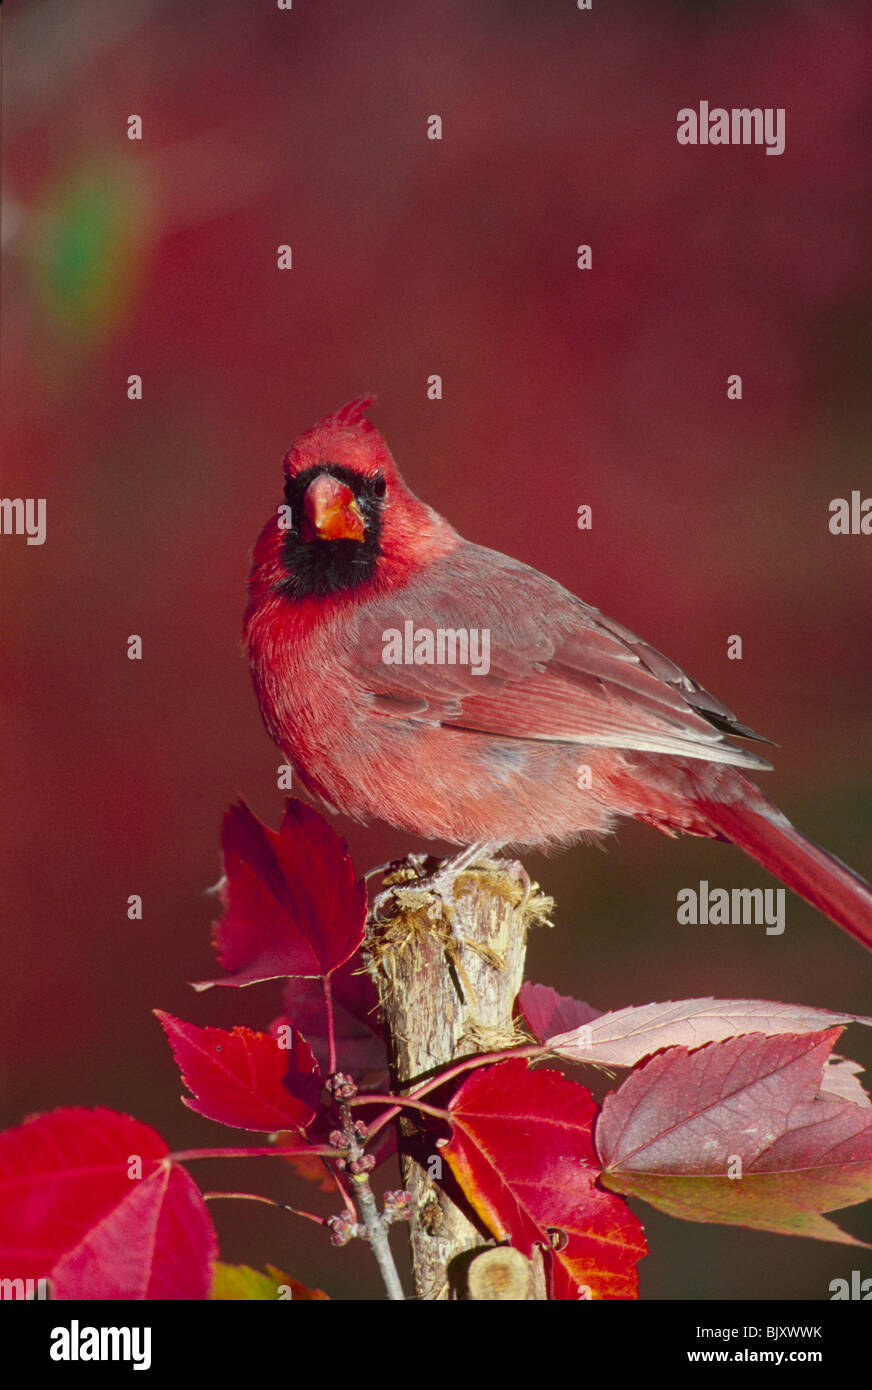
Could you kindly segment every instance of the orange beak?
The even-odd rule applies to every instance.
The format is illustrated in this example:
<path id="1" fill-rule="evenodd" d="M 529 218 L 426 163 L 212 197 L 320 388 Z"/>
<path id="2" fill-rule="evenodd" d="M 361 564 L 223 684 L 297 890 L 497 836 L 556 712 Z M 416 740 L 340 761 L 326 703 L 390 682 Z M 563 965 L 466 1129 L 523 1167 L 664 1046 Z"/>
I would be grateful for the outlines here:
<path id="1" fill-rule="evenodd" d="M 353 490 L 326 472 L 315 478 L 306 490 L 303 500 L 305 514 L 300 533 L 303 540 L 321 539 L 325 540 L 346 539 L 363 541 L 367 532 Z"/>

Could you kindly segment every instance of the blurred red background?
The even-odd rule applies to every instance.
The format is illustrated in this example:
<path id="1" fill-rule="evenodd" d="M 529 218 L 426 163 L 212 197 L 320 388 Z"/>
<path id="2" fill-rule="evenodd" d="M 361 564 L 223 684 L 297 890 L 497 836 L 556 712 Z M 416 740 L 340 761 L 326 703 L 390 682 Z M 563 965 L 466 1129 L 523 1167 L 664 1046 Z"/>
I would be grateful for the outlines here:
<path id="1" fill-rule="evenodd" d="M 181 1107 L 177 1072 L 150 1009 L 158 1005 L 197 1023 L 266 1025 L 278 1010 L 272 987 L 194 997 L 184 982 L 211 974 L 209 934 L 221 812 L 240 793 L 272 825 L 279 820 L 278 755 L 261 726 L 239 640 L 250 546 L 281 495 L 280 458 L 295 434 L 354 395 L 376 390 L 374 415 L 410 485 L 468 536 L 540 567 L 669 654 L 779 746 L 765 788 L 803 829 L 872 877 L 871 537 L 830 535 L 829 500 L 872 489 L 870 438 L 870 10 L 861 4 L 532 5 L 514 0 L 270 5 L 43 3 L 12 4 L 4 44 L 3 495 L 47 498 L 47 543 L 3 536 L 2 731 L 2 1123 L 60 1104 L 108 1104 L 154 1124 L 173 1145 L 222 1142 L 215 1127 Z M 533 938 L 528 973 L 604 1008 L 702 994 L 779 998 L 869 1013 L 872 964 L 857 945 L 793 896 L 782 938 L 751 927 L 677 927 L 674 896 L 683 885 L 772 883 L 732 849 L 627 826 L 603 854 L 585 848 L 528 865 L 557 900 L 557 930 Z M 828 1281 L 870 1261 L 841 1247 L 678 1223 L 639 1208 L 654 1252 L 641 1266 L 644 1297 L 828 1298 Z M 215 1209 L 225 1259 L 274 1263 L 338 1296 L 380 1296 L 365 1250 L 334 1252 L 300 1225 L 277 1226 L 270 1211 Z M 676 111 L 700 101 L 786 108 L 787 152 L 677 145 Z M 417 847 L 386 827 L 343 824 L 359 870 Z M 266 1160 L 251 1180 L 313 1206 L 318 1198 Z M 238 1166 L 196 1174 L 213 1187 L 247 1184 Z M 842 1224 L 869 1239 L 872 1225 L 852 1210 Z M 744 400 L 727 401 L 726 376 L 743 375 Z M 576 529 L 579 504 L 593 506 L 593 531 Z M 275 268 L 279 244 L 293 246 L 293 270 Z M 143 401 L 126 399 L 129 374 L 142 375 Z M 578 244 L 593 246 L 592 270 L 576 269 Z M 727 660 L 729 635 L 743 636 L 744 660 Z M 143 895 L 142 923 L 125 915 L 131 893 Z M 131 633 L 143 636 L 143 661 L 126 659 Z M 428 401 L 426 380 L 441 374 L 445 398 Z M 426 139 L 428 115 L 442 116 L 443 140 Z M 865 1038 L 853 1036 L 846 1050 L 872 1061 Z M 143 140 L 126 139 L 132 113 L 142 116 Z"/>

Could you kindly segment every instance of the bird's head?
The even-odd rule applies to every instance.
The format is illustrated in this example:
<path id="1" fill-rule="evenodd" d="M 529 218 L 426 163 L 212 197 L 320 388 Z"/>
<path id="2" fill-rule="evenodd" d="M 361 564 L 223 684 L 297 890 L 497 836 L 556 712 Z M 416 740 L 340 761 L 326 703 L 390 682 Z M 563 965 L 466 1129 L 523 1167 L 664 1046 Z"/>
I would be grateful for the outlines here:
<path id="1" fill-rule="evenodd" d="M 450 530 L 430 509 L 416 499 L 404 483 L 384 439 L 365 414 L 375 398 L 364 395 L 312 426 L 294 442 L 284 459 L 285 501 L 278 524 L 284 534 L 281 557 L 284 574 L 279 587 L 292 597 L 329 594 L 356 589 L 373 577 L 379 564 L 384 569 L 402 561 L 434 528 L 434 522 Z"/>

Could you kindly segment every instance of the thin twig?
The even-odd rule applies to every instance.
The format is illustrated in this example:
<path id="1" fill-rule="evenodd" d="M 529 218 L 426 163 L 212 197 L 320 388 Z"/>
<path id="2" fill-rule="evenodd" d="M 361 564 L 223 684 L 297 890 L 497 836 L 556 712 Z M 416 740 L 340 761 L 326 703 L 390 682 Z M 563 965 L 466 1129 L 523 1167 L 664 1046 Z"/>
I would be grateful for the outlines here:
<path id="1" fill-rule="evenodd" d="M 367 1129 L 367 1141 L 371 1140 L 385 1125 L 398 1115 L 404 1106 L 419 1104 L 419 1108 L 425 1108 L 417 1098 L 436 1088 L 445 1082 L 466 1071 L 497 1062 L 522 1057 L 537 1057 L 547 1052 L 548 1048 L 538 1044 L 534 1044 L 486 1054 L 479 1054 L 465 1059 L 430 1078 L 412 1091 L 406 1096 L 394 1102 L 391 1107 L 375 1120 Z M 450 1112 L 442 1111 L 441 1115 L 450 1118 Z M 381 1099 L 395 1099 L 385 1097 Z"/>
<path id="2" fill-rule="evenodd" d="M 405 1297 L 390 1247 L 386 1229 L 366 1173 L 358 1173 L 352 1177 L 359 1203 L 359 1207 L 371 1246 L 385 1285 L 389 1301 L 405 1301 Z"/>
<path id="3" fill-rule="evenodd" d="M 357 1096 L 348 1102 L 352 1106 L 358 1106 L 364 1104 L 381 1103 L 390 1105 L 396 1108 L 413 1108 L 443 1120 L 450 1121 L 451 1113 L 447 1109 L 434 1106 L 411 1097 L 403 1097 L 398 1100 L 396 1096 L 368 1093 Z M 369 1138 L 373 1131 L 368 1131 Z"/>
<path id="4" fill-rule="evenodd" d="M 326 1158 L 322 1157 L 322 1161 L 328 1175 L 332 1180 L 345 1205 L 346 1211 L 352 1216 L 356 1218 L 357 1212 L 353 1202 L 333 1164 L 330 1163 Z"/>
<path id="5" fill-rule="evenodd" d="M 323 1226 L 327 1224 L 327 1218 L 259 1194 L 232 1192 L 211 1191 L 202 1193 L 205 1200 L 231 1199 L 256 1201 L 288 1212 L 294 1215 L 306 1218 Z"/>
<path id="6" fill-rule="evenodd" d="M 204 1158 L 221 1158 L 267 1156 L 312 1156 L 339 1157 L 343 1156 L 343 1151 L 329 1145 L 306 1145 L 296 1147 L 242 1148 L 206 1148 L 177 1151 L 165 1156 L 170 1162 L 184 1162 Z"/>
<path id="7" fill-rule="evenodd" d="M 323 975 L 322 979 L 326 1016 L 326 1022 L 328 1046 L 328 1076 L 334 1075 L 337 1069 L 336 1043 L 333 1000 L 331 983 L 328 975 Z"/>

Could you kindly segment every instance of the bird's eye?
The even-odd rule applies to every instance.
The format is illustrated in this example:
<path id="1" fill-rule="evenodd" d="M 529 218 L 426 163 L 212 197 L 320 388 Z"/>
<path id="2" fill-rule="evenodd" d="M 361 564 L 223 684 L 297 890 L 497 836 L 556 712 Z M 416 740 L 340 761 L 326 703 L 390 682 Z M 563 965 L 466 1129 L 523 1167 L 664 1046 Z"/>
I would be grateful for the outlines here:
<path id="1" fill-rule="evenodd" d="M 374 495 L 380 498 L 384 496 L 386 489 L 386 480 L 384 476 L 380 474 L 375 478 L 373 485 Z"/>

